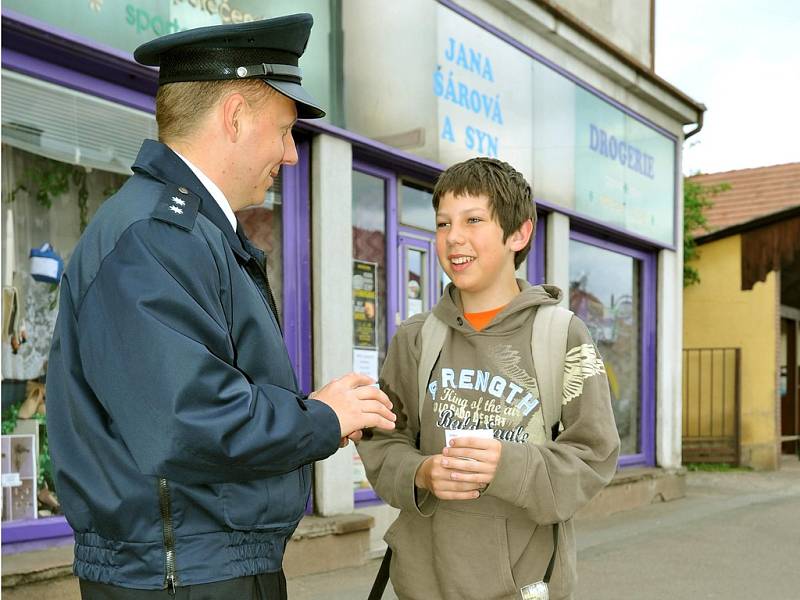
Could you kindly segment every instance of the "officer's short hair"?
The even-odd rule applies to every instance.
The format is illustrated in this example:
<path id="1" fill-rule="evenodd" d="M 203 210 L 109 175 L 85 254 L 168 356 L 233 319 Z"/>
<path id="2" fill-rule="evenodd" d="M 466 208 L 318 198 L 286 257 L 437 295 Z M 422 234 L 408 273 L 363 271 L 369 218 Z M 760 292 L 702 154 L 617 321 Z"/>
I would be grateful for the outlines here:
<path id="1" fill-rule="evenodd" d="M 159 86 L 156 97 L 156 120 L 158 125 L 159 141 L 166 143 L 185 139 L 198 129 L 202 120 L 217 103 L 229 93 L 240 92 L 250 104 L 258 108 L 262 107 L 268 98 L 277 93 L 272 87 L 257 79 L 236 81 L 195 81 L 170 83 Z"/>
<path id="2" fill-rule="evenodd" d="M 478 157 L 451 166 L 440 175 L 434 189 L 432 203 L 437 212 L 441 197 L 449 192 L 455 195 L 487 196 L 490 212 L 502 228 L 504 234 L 503 241 L 520 228 L 526 220 L 531 219 L 535 230 L 536 226 L 536 211 L 531 187 L 520 172 L 507 163 L 493 158 Z M 515 269 L 519 267 L 529 253 L 533 235 L 531 235 L 528 244 L 515 254 Z"/>

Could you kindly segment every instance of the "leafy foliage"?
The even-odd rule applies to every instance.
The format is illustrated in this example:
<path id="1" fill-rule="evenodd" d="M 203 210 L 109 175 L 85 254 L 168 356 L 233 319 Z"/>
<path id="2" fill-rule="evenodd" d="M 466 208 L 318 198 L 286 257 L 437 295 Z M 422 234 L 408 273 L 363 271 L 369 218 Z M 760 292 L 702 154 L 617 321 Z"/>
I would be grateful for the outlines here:
<path id="1" fill-rule="evenodd" d="M 730 184 L 723 183 L 712 186 L 704 186 L 685 177 L 684 182 L 684 251 L 683 284 L 685 288 L 700 282 L 699 272 L 696 268 L 688 264 L 699 256 L 694 233 L 698 230 L 709 231 L 705 211 L 713 205 L 712 197 L 731 188 Z"/>
<path id="2" fill-rule="evenodd" d="M 83 232 L 88 223 L 88 204 L 89 194 L 87 184 L 87 170 L 83 167 L 52 160 L 35 155 L 33 164 L 22 172 L 22 183 L 18 184 L 9 194 L 8 200 L 13 203 L 17 198 L 17 194 L 21 191 L 28 193 L 44 208 L 51 209 L 55 199 L 68 192 L 71 186 L 75 186 L 77 194 L 80 224 L 80 232 Z"/>

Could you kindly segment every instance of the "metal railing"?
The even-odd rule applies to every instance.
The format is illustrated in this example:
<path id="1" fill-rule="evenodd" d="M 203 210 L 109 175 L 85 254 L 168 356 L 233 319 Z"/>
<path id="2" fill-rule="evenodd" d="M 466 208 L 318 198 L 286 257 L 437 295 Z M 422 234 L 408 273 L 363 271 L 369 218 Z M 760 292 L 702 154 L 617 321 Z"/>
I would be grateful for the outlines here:
<path id="1" fill-rule="evenodd" d="M 683 462 L 718 462 L 738 465 L 740 460 L 740 348 L 694 348 L 683 350 L 683 417 L 682 424 Z"/>

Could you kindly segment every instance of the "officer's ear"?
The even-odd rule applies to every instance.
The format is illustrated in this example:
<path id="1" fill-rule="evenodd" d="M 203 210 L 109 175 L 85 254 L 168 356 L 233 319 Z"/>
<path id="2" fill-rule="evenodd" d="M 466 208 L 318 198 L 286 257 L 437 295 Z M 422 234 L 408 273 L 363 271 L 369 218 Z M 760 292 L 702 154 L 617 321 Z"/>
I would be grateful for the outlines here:
<path id="1" fill-rule="evenodd" d="M 234 143 L 238 141 L 242 132 L 246 102 L 243 96 L 239 92 L 228 95 L 224 98 L 222 104 L 222 108 L 223 128 L 227 138 Z"/>

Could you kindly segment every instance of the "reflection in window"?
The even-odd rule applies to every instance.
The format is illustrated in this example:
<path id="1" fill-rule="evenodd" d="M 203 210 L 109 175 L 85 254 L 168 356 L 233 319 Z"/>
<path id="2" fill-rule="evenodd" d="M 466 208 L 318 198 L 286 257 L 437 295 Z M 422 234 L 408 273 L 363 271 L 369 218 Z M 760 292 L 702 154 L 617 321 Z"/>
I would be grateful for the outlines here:
<path id="1" fill-rule="evenodd" d="M 377 305 L 376 309 L 377 323 L 377 337 L 380 369 L 387 349 L 386 328 L 386 230 L 385 207 L 385 184 L 384 179 L 353 170 L 352 186 L 353 259 L 377 263 Z"/>
<path id="2" fill-rule="evenodd" d="M 400 220 L 402 224 L 433 232 L 435 232 L 435 214 L 432 205 L 432 191 L 424 188 L 411 185 L 407 182 L 403 182 L 401 189 L 400 208 Z"/>
<path id="3" fill-rule="evenodd" d="M 283 274 L 282 223 L 282 171 L 275 180 L 272 186 L 267 192 L 263 203 L 258 206 L 245 208 L 236 213 L 237 218 L 250 241 L 267 254 L 267 272 L 271 289 L 275 300 L 279 315 L 283 314 L 282 306 Z"/>
<path id="4" fill-rule="evenodd" d="M 425 310 L 424 301 L 426 286 L 425 267 L 426 257 L 426 253 L 421 250 L 413 248 L 407 248 L 406 277 L 406 313 L 405 317 L 408 318 Z"/>
<path id="5" fill-rule="evenodd" d="M 640 415 L 641 405 L 640 384 L 641 378 L 639 272 L 639 261 L 631 257 L 577 241 L 570 240 L 570 309 L 585 322 L 604 360 L 609 381 L 612 404 L 621 441 L 621 455 L 637 454 L 641 449 Z"/>

